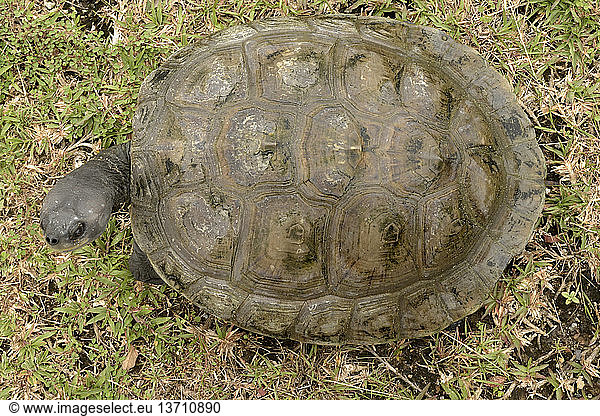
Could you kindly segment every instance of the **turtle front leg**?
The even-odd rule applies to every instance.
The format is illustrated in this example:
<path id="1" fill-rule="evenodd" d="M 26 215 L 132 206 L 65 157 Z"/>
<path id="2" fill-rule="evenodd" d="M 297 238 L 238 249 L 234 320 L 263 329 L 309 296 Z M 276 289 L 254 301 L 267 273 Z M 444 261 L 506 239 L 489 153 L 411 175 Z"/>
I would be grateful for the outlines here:
<path id="1" fill-rule="evenodd" d="M 156 273 L 146 254 L 142 251 L 133 239 L 133 252 L 129 260 L 129 269 L 135 279 L 147 283 L 158 285 L 165 284 L 164 280 Z"/>
<path id="2" fill-rule="evenodd" d="M 82 166 L 76 169 L 57 181 L 44 200 L 40 214 L 40 224 L 44 232 L 47 242 L 54 249 L 61 251 L 73 250 L 94 240 L 102 234 L 106 227 L 112 211 L 130 200 L 129 188 L 130 176 L 130 146 L 128 142 L 120 145 L 113 146 L 101 152 Z"/>

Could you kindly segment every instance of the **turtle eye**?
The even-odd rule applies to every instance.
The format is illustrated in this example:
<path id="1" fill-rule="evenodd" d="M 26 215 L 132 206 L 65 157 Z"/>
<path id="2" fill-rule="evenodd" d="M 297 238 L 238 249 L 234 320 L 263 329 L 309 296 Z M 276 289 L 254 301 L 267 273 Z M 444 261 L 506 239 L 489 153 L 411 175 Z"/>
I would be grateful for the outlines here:
<path id="1" fill-rule="evenodd" d="M 69 236 L 72 241 L 76 240 L 81 237 L 84 233 L 86 228 L 85 223 L 80 221 L 75 226 L 70 233 L 70 236 Z"/>

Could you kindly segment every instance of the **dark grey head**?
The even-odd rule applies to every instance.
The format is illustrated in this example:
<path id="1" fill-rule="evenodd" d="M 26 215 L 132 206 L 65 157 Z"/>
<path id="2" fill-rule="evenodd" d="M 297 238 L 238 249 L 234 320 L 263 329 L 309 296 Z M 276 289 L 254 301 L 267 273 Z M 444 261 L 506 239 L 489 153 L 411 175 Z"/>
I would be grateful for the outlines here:
<path id="1" fill-rule="evenodd" d="M 129 155 L 130 145 L 128 141 L 102 151 L 83 165 L 68 174 L 56 183 L 44 200 L 40 215 L 40 225 L 45 235 L 46 241 L 53 248 L 61 251 L 72 250 L 88 243 L 99 237 L 106 227 L 113 208 L 129 201 L 129 190 L 130 160 Z"/>
<path id="2" fill-rule="evenodd" d="M 48 194 L 44 200 L 40 215 L 40 224 L 45 236 L 46 241 L 53 249 L 61 251 L 69 251 L 82 246 L 94 240 L 100 236 L 106 227 L 112 210 L 112 204 L 108 203 L 106 196 L 99 190 L 84 184 L 76 184 L 63 177 Z"/>

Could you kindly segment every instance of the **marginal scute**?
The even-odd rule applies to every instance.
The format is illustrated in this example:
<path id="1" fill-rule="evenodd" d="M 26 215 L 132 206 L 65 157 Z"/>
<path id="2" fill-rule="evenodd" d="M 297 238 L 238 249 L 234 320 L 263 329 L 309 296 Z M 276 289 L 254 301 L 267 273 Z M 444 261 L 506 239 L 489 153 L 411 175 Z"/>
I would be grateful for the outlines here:
<path id="1" fill-rule="evenodd" d="M 466 46 L 453 41 L 443 52 L 436 61 L 438 62 L 438 67 L 443 68 L 444 72 L 453 77 L 454 83 L 463 89 L 468 91 L 469 95 L 477 102 L 484 103 L 481 96 L 473 96 L 473 92 L 470 87 L 470 84 L 475 81 L 480 80 L 484 77 L 488 79 L 495 79 L 500 76 L 497 72 L 492 70 L 483 58 L 474 50 Z M 495 86 L 499 89 L 505 88 L 507 84 L 498 84 Z M 511 92 L 510 88 L 504 91 L 506 94 Z M 477 91 L 481 94 L 481 88 Z M 502 93 L 498 90 L 497 93 Z"/>
<path id="2" fill-rule="evenodd" d="M 482 71 L 479 75 L 473 78 L 468 86 L 469 91 L 472 95 L 473 99 L 477 101 L 487 103 L 487 111 L 496 111 L 501 109 L 514 103 L 515 99 L 514 94 L 510 85 L 500 74 L 494 71 Z M 522 137 L 523 131 L 520 125 L 514 124 L 516 120 L 510 116 L 505 121 L 509 124 L 506 126 L 513 138 Z"/>
<path id="3" fill-rule="evenodd" d="M 154 101 L 164 96 L 173 79 L 173 75 L 179 66 L 175 65 L 172 67 L 165 66 L 163 65 L 152 72 L 144 81 L 141 86 L 138 98 L 139 102 L 143 103 L 147 101 Z"/>
<path id="4" fill-rule="evenodd" d="M 481 301 L 487 297 L 489 293 L 488 289 L 481 281 L 479 275 L 467 267 L 452 269 L 447 273 L 442 276 L 440 286 L 440 297 L 453 321 L 460 319 L 467 313 L 472 313 L 481 306 Z"/>
<path id="5" fill-rule="evenodd" d="M 468 260 L 471 265 L 472 270 L 478 274 L 486 288 L 490 291 L 500 278 L 506 266 L 511 259 L 517 252 L 513 254 L 506 248 L 498 243 L 498 237 L 492 238 L 489 232 L 480 234 L 477 242 L 469 256 Z M 519 245 L 519 251 L 522 249 L 525 243 L 516 239 L 513 242 Z"/>
<path id="6" fill-rule="evenodd" d="M 407 34 L 410 30 L 408 26 L 397 22 L 379 18 L 373 18 L 371 19 L 358 19 L 357 21 L 360 34 L 369 41 L 380 42 L 393 45 L 397 42 L 401 42 L 405 41 Z M 391 43 L 390 40 L 394 40 Z"/>
<path id="7" fill-rule="evenodd" d="M 163 250 L 160 254 L 154 253 L 154 256 L 157 260 L 154 265 L 162 279 L 166 281 L 168 285 L 177 290 L 181 290 L 197 281 L 198 279 L 196 275 L 185 263 L 181 262 L 174 252 L 174 247 L 170 247 Z"/>
<path id="8" fill-rule="evenodd" d="M 131 221 L 140 232 L 134 232 L 134 237 L 139 247 L 147 254 L 158 252 L 164 250 L 166 243 L 162 237 L 164 232 L 161 228 L 160 222 L 156 221 L 156 217 L 154 212 L 154 208 L 146 208 L 138 204 L 137 203 L 136 209 L 131 211 Z"/>
<path id="9" fill-rule="evenodd" d="M 524 142 L 506 149 L 505 154 L 507 169 L 510 175 L 526 180 L 537 181 L 544 180 L 546 176 L 546 170 L 544 157 L 539 147 L 536 142 Z"/>
<path id="10" fill-rule="evenodd" d="M 315 32 L 320 34 L 321 33 L 326 36 L 330 36 L 332 32 L 337 34 L 339 37 L 348 38 L 358 35 L 358 31 L 354 21 L 339 17 L 331 16 L 333 17 L 327 17 L 320 19 L 315 19 L 311 22 Z"/>
<path id="11" fill-rule="evenodd" d="M 523 250 L 526 240 L 522 237 L 530 234 L 536 222 L 539 215 L 536 211 L 532 216 L 530 212 L 526 214 L 517 211 L 515 207 L 511 207 L 500 210 L 496 215 L 493 221 L 487 225 L 486 232 L 511 253 L 517 254 Z"/>
<path id="12" fill-rule="evenodd" d="M 543 187 L 542 188 L 543 182 L 540 180 L 536 181 L 524 179 L 517 180 L 513 180 L 510 189 L 512 192 L 512 198 L 514 202 L 514 210 L 523 215 L 529 215 L 532 213 L 539 214 L 534 216 L 536 218 L 538 217 L 543 205 L 545 191 Z"/>
<path id="13" fill-rule="evenodd" d="M 275 19 L 264 20 L 264 21 L 259 20 L 248 23 L 252 28 L 261 32 L 267 32 L 264 34 L 277 34 L 282 37 L 288 36 L 291 34 L 306 32 L 311 32 L 313 28 L 310 19 L 273 18 Z"/>
<path id="14" fill-rule="evenodd" d="M 149 168 L 148 154 L 142 154 L 131 157 L 131 175 L 130 192 L 132 203 L 141 208 L 143 207 L 151 212 L 156 205 L 159 199 L 161 190 L 160 186 L 160 180 L 154 177 L 153 173 Z"/>
<path id="15" fill-rule="evenodd" d="M 248 293 L 232 285 L 228 282 L 220 279 L 209 278 L 205 278 L 189 286 L 184 292 L 191 300 L 207 311 L 213 313 L 219 317 L 226 320 L 230 320 L 235 318 L 235 313 L 240 307 L 243 301 L 248 297 Z"/>
<path id="16" fill-rule="evenodd" d="M 142 143 L 148 140 L 148 136 L 151 136 L 154 129 L 148 126 L 149 123 L 157 118 L 157 113 L 161 113 L 161 111 L 157 109 L 163 103 L 159 103 L 156 99 L 150 99 L 146 100 L 145 97 L 140 96 L 140 100 L 137 111 L 136 111 L 132 121 L 132 126 L 138 143 Z"/>
<path id="17" fill-rule="evenodd" d="M 311 301 L 307 301 L 299 314 L 291 335 L 300 340 L 305 341 L 317 342 L 334 344 L 343 342 L 346 338 L 346 333 L 350 318 L 353 306 L 353 301 L 331 295 L 327 295 Z"/>
<path id="18" fill-rule="evenodd" d="M 170 56 L 165 66 L 169 68 L 177 68 L 185 64 L 189 58 L 193 56 L 198 54 L 199 50 L 202 50 L 202 42 L 198 42 L 187 46 L 180 49 Z"/>
<path id="19" fill-rule="evenodd" d="M 211 40 L 218 43 L 222 45 L 237 44 L 242 42 L 253 35 L 257 34 L 257 30 L 249 26 L 233 26 L 215 33 L 211 35 Z"/>
<path id="20" fill-rule="evenodd" d="M 430 281 L 421 281 L 420 284 L 412 286 L 408 289 L 401 291 L 399 310 L 399 336 L 422 336 L 430 333 L 433 331 L 440 330 L 447 326 L 452 320 L 444 306 L 434 282 Z"/>
<path id="21" fill-rule="evenodd" d="M 447 58 L 448 51 L 457 45 L 447 34 L 436 29 L 423 26 L 406 24 L 399 22 L 385 19 L 359 18 L 357 22 L 362 36 L 368 41 L 382 42 L 388 47 L 393 48 L 396 53 L 416 57 L 422 57 L 422 60 L 437 63 Z"/>
<path id="22" fill-rule="evenodd" d="M 236 319 L 241 326 L 262 333 L 274 336 L 284 336 L 292 326 L 305 302 L 299 301 L 287 301 L 276 298 L 271 298 L 258 295 L 251 295 L 243 302 L 236 313 Z"/>
<path id="23" fill-rule="evenodd" d="M 365 297 L 357 301 L 356 305 L 353 311 L 349 327 L 349 334 L 350 338 L 354 339 L 359 343 L 369 343 L 380 342 L 383 340 L 392 340 L 397 338 L 398 324 L 399 295 L 395 293 L 388 293 L 379 295 Z"/>
<path id="24" fill-rule="evenodd" d="M 521 143 L 525 142 L 533 144 L 539 148 L 535 140 L 535 135 L 533 127 L 529 119 L 521 108 L 515 105 L 509 105 L 506 103 L 500 102 L 497 107 L 494 108 L 494 117 L 495 121 L 494 128 L 497 128 L 499 131 L 504 132 L 511 146 L 516 146 Z"/>
<path id="25" fill-rule="evenodd" d="M 433 62 L 437 63 L 437 67 L 441 67 L 440 62 L 444 62 L 447 58 L 448 52 L 457 47 L 457 43 L 450 38 L 446 33 L 430 27 L 409 25 L 405 26 L 404 35 L 400 42 L 405 42 L 403 49 L 413 56 L 418 56 L 422 57 L 424 61 Z"/>

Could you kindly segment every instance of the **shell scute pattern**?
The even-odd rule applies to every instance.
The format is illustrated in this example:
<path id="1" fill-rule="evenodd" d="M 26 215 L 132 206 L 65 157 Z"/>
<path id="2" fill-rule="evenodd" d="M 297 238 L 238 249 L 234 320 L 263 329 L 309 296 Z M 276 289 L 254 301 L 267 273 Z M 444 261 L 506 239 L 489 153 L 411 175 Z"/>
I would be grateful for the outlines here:
<path id="1" fill-rule="evenodd" d="M 336 65 L 343 66 L 337 90 L 343 93 L 345 99 L 354 107 L 376 118 L 390 114 L 397 110 L 402 100 L 400 84 L 406 63 L 400 56 L 391 52 L 378 50 L 363 44 L 344 44 L 337 48 Z"/>
<path id="2" fill-rule="evenodd" d="M 329 80 L 332 44 L 323 43 L 313 38 L 307 39 L 308 35 L 301 33 L 297 36 L 279 36 L 275 39 L 265 39 L 254 42 L 250 41 L 246 46 L 250 70 L 255 73 L 258 81 L 256 85 L 258 96 L 271 102 L 294 105 L 313 99 L 325 100 L 333 98 L 333 91 Z"/>
<path id="3" fill-rule="evenodd" d="M 344 18 L 279 19 L 227 29 L 177 54 L 149 77 L 142 89 L 132 148 L 132 209 L 134 236 L 164 279 L 180 288 L 187 297 L 213 314 L 256 332 L 316 343 L 375 343 L 430 334 L 478 308 L 511 257 L 524 247 L 543 202 L 543 157 L 532 137 L 531 126 L 502 77 L 489 68 L 480 56 L 436 30 L 382 19 Z"/>
<path id="4" fill-rule="evenodd" d="M 327 283 L 323 270 L 323 244 L 325 243 L 324 226 L 329 210 L 326 204 L 304 199 L 296 194 L 284 194 L 272 193 L 255 201 L 248 215 L 247 237 L 240 247 L 238 258 L 241 264 L 239 275 L 233 277 L 239 285 L 247 290 L 276 298 L 308 299 L 316 298 L 328 292 Z"/>
<path id="5" fill-rule="evenodd" d="M 173 76 L 174 82 L 166 95 L 168 102 L 181 107 L 199 107 L 209 110 L 213 110 L 222 106 L 225 102 L 234 103 L 248 98 L 248 83 L 245 59 L 242 49 L 238 46 L 234 46 L 216 49 L 208 48 L 202 53 L 193 55 Z"/>
<path id="6" fill-rule="evenodd" d="M 240 186 L 246 188 L 259 184 L 288 185 L 296 181 L 297 177 L 297 164 L 294 159 L 298 153 L 295 149 L 294 136 L 296 123 L 294 114 L 263 109 L 257 106 L 237 111 L 229 116 L 223 131 L 216 143 L 217 154 L 219 159 L 218 166 L 222 169 L 224 180 L 232 179 L 232 186 Z"/>
<path id="7" fill-rule="evenodd" d="M 416 202 L 408 198 L 399 198 L 384 188 L 369 187 L 354 190 L 341 199 L 334 212 L 330 222 L 329 237 L 329 278 L 332 292 L 340 296 L 353 298 L 365 295 L 392 292 L 406 286 L 417 278 L 419 271 L 417 236 L 414 220 L 416 216 L 414 212 Z"/>

